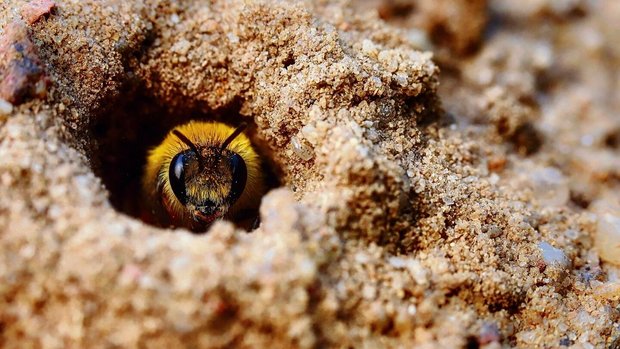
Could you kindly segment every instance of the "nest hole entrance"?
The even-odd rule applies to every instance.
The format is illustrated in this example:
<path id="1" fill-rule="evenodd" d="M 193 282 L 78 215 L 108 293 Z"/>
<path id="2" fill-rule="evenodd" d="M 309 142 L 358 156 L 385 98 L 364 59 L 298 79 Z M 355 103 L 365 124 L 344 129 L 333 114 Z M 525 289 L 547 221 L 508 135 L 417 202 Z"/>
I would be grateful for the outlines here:
<path id="1" fill-rule="evenodd" d="M 142 193 L 142 180 L 148 152 L 163 141 L 164 137 L 175 127 L 193 120 L 202 121 L 219 121 L 235 127 L 243 122 L 249 125 L 245 131 L 251 139 L 254 147 L 261 157 L 268 189 L 274 188 L 280 185 L 279 176 L 280 172 L 268 153 L 268 147 L 256 136 L 256 126 L 251 119 L 240 114 L 241 100 L 236 100 L 222 108 L 206 113 L 198 110 L 177 112 L 160 103 L 155 97 L 142 93 L 134 93 L 131 97 L 113 101 L 95 117 L 90 129 L 91 135 L 95 141 L 93 146 L 91 162 L 95 174 L 99 176 L 109 193 L 109 199 L 114 208 L 121 212 L 150 224 L 145 218 L 145 205 Z M 248 226 L 246 215 L 245 222 L 232 222 L 250 231 L 253 225 Z M 248 214 L 258 220 L 258 210 Z"/>

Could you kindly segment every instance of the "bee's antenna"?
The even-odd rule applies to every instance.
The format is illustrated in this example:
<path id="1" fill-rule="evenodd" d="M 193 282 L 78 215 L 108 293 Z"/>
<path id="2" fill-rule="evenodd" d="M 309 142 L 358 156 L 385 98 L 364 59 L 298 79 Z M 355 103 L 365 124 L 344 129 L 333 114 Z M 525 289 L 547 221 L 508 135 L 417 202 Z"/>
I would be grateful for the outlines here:
<path id="1" fill-rule="evenodd" d="M 199 151 L 198 149 L 192 141 L 179 131 L 175 129 L 171 132 L 190 148 L 196 155 L 198 157 L 199 163 L 202 167 L 204 160 L 202 155 Z"/>
<path id="2" fill-rule="evenodd" d="M 247 125 L 246 123 L 241 123 L 233 132 L 222 144 L 220 148 L 220 153 L 227 148 L 228 145 L 238 136 L 246 129 Z"/>

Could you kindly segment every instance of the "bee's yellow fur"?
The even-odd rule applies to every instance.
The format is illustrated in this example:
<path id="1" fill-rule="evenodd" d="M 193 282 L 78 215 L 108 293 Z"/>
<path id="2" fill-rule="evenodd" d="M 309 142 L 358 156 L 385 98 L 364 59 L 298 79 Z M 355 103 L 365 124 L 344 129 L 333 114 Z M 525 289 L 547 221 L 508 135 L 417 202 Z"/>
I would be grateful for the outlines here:
<path id="1" fill-rule="evenodd" d="M 143 181 L 143 191 L 151 220 L 166 226 L 183 226 L 194 229 L 190 214 L 185 206 L 178 200 L 171 187 L 169 175 L 170 164 L 175 155 L 176 155 L 190 148 L 171 132 L 178 130 L 199 148 L 208 147 L 220 147 L 227 138 L 234 132 L 235 128 L 216 122 L 205 122 L 191 121 L 170 131 L 160 145 L 151 150 L 148 156 Z M 241 210 L 257 208 L 261 197 L 265 189 L 260 158 L 253 148 L 249 139 L 245 134 L 241 133 L 228 145 L 227 149 L 240 155 L 245 162 L 247 169 L 247 180 L 244 191 L 239 198 L 230 208 L 225 216 L 229 218 Z M 229 189 L 223 185 L 216 184 L 210 191 L 206 188 L 193 189 L 187 194 L 200 198 L 224 198 L 228 193 Z M 213 177 L 216 182 L 221 175 L 216 168 L 206 168 L 205 171 L 214 171 L 208 175 Z"/>

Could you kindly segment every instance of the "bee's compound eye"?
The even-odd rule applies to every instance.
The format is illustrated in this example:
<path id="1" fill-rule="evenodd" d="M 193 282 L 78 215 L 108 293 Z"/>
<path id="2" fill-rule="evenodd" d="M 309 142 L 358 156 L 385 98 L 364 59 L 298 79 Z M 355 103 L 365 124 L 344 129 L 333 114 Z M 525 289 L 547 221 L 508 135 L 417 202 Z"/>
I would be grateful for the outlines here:
<path id="1" fill-rule="evenodd" d="M 232 179 L 232 183 L 230 192 L 228 196 L 228 201 L 231 203 L 235 202 L 241 195 L 244 191 L 247 179 L 247 168 L 245 162 L 241 156 L 235 153 L 229 158 L 231 167 Z"/>
<path id="2" fill-rule="evenodd" d="M 176 196 L 179 201 L 184 205 L 187 203 L 187 199 L 185 183 L 185 167 L 187 160 L 187 156 L 183 153 L 178 153 L 172 160 L 170 164 L 169 173 L 169 178 L 171 187 L 173 192 Z"/>

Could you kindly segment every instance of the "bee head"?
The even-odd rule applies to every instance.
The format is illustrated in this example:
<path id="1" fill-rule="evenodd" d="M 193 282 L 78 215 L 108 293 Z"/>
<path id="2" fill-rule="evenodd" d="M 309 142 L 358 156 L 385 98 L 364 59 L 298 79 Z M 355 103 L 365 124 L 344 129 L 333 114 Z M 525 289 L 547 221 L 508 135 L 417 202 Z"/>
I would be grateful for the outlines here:
<path id="1" fill-rule="evenodd" d="M 185 208 L 195 222 L 207 225 L 224 216 L 241 195 L 245 187 L 247 179 L 247 170 L 245 162 L 240 155 L 226 148 L 244 129 L 246 125 L 242 125 L 233 132 L 220 147 L 207 147 L 199 148 L 190 141 L 187 137 L 177 130 L 172 131 L 182 142 L 188 145 L 188 149 L 174 156 L 170 164 L 169 173 L 170 185 L 174 194 L 178 200 Z"/>

